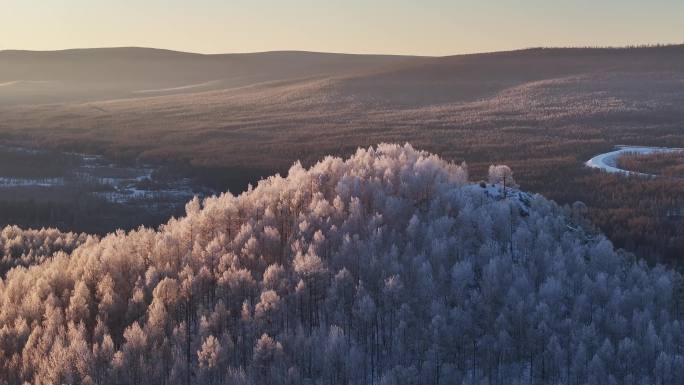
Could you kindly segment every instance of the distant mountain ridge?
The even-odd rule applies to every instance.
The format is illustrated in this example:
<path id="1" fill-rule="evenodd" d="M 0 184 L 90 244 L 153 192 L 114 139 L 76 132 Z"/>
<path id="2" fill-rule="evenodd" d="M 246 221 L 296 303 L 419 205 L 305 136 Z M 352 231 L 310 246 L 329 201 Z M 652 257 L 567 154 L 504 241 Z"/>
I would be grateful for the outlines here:
<path id="1" fill-rule="evenodd" d="M 285 51 L 258 53 L 207 55 L 146 48 L 99 48 L 56 51 L 0 51 L 0 82 L 13 85 L 0 88 L 0 105 L 26 104 L 115 99 L 133 97 L 138 90 L 161 89 L 177 89 L 200 83 L 213 82 L 212 86 L 204 86 L 202 90 L 228 88 L 270 81 L 327 76 L 365 70 L 390 63 L 408 60 L 413 58 L 398 56 L 331 54 L 322 53 Z M 30 81 L 42 81 L 38 86 Z"/>
<path id="2" fill-rule="evenodd" d="M 102 48 L 39 52 L 33 51 L 0 51 L 0 80 L 14 80 L 18 78 L 26 80 L 97 80 L 101 81 L 130 75 L 131 80 L 141 78 L 164 79 L 164 76 L 188 76 L 195 79 L 213 79 L 244 74 L 257 74 L 266 70 L 273 71 L 274 75 L 301 76 L 318 73 L 323 74 L 344 70 L 343 66 L 354 69 L 408 59 L 402 56 L 356 55 L 285 51 L 256 53 L 209 55 L 143 48 Z M 111 72 L 95 72 L 104 69 Z"/>
<path id="3" fill-rule="evenodd" d="M 36 104 L 77 101 L 89 101 L 139 97 L 137 90 L 160 90 L 159 94 L 179 93 L 218 90 L 274 81 L 317 78 L 343 78 L 356 94 L 397 101 L 403 104 L 417 103 L 421 105 L 480 97 L 505 87 L 531 81 L 591 72 L 612 71 L 684 71 L 684 45 L 626 48 L 534 48 L 521 50 L 439 57 L 427 57 L 330 53 L 299 51 L 280 51 L 226 54 L 200 54 L 159 49 L 134 47 L 73 49 L 57 51 L 28 51 L 12 50 L 0 51 L 0 105 Z M 418 96 L 406 97 L 408 92 L 418 92 Z"/>

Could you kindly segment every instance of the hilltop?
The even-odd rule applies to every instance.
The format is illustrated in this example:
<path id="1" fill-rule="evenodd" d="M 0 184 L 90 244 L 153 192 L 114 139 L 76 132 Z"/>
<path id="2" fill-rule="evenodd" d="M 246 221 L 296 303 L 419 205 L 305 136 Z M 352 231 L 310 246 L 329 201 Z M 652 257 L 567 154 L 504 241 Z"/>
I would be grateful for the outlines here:
<path id="1" fill-rule="evenodd" d="M 411 147 L 386 144 L 358 151 L 348 159 L 327 157 L 309 169 L 294 163 L 286 177 L 272 176 L 239 196 L 228 194 L 187 203 L 185 217 L 171 220 L 157 231 L 143 228 L 127 233 L 119 232 L 100 238 L 69 235 L 71 245 L 60 246 L 55 231 L 29 232 L 27 244 L 41 245 L 40 237 L 55 254 L 48 257 L 43 247 L 30 267 L 15 267 L 0 282 L 0 377 L 12 385 L 25 382 L 122 384 L 157 383 L 180 384 L 256 383 L 265 384 L 329 383 L 336 384 L 532 383 L 680 383 L 683 377 L 684 360 L 678 348 L 683 334 L 678 294 L 682 276 L 661 266 L 649 267 L 623 254 L 601 235 L 587 235 L 578 216 L 541 197 L 504 187 L 501 182 L 514 183 L 510 169 L 504 166 L 492 167 L 488 183 L 468 183 L 467 169 Z M 4 232 L 20 239 L 15 229 Z"/>

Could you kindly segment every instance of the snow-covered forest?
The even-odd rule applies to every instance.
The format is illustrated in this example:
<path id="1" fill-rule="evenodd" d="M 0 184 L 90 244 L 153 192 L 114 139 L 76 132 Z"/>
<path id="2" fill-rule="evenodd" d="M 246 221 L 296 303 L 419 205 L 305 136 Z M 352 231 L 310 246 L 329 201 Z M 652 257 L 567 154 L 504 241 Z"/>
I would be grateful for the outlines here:
<path id="1" fill-rule="evenodd" d="M 3 263 L 14 267 L 0 281 L 0 384 L 512 384 L 675 384 L 684 382 L 684 329 L 680 320 L 681 275 L 662 266 L 651 267 L 615 250 L 607 238 L 582 230 L 581 205 L 567 210 L 544 198 L 519 191 L 507 166 L 493 166 L 489 182 L 469 183 L 467 169 L 406 145 L 383 145 L 358 151 L 348 159 L 328 157 L 307 170 L 295 163 L 286 177 L 274 176 L 238 196 L 228 194 L 187 203 L 185 217 L 171 220 L 157 231 L 143 228 L 127 233 L 119 232 L 100 238 L 53 231 L 22 231 L 13 227 L 3 232 Z"/>
<path id="2" fill-rule="evenodd" d="M 79 234 L 71 232 L 65 233 L 53 228 L 36 230 L 24 230 L 16 226 L 7 226 L 0 231 L 0 278 L 10 269 L 17 266 L 28 266 L 40 263 L 49 258 L 56 252 L 61 251 L 69 253 L 75 248 L 84 242 L 89 237 L 85 234 Z"/>

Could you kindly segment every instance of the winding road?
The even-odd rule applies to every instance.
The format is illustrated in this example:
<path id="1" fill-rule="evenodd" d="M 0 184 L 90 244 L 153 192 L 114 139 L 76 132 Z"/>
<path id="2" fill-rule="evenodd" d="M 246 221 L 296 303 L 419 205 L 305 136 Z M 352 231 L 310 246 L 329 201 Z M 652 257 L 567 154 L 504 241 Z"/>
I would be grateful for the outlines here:
<path id="1" fill-rule="evenodd" d="M 643 173 L 621 169 L 617 165 L 617 161 L 620 156 L 627 153 L 648 154 L 662 152 L 677 152 L 684 151 L 684 148 L 653 147 L 633 146 L 616 146 L 617 150 L 597 155 L 589 160 L 585 164 L 587 167 L 600 169 L 609 173 L 615 173 L 633 176 L 653 177 L 658 175 Z"/>

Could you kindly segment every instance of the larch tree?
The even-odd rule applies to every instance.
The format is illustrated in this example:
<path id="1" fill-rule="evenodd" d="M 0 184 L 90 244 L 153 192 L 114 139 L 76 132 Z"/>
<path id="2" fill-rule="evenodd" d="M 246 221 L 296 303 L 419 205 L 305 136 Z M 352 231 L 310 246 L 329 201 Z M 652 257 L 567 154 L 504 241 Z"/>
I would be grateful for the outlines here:
<path id="1" fill-rule="evenodd" d="M 469 184 L 466 167 L 405 145 L 384 144 L 354 152 L 348 159 L 328 157 L 307 169 L 297 162 L 285 176 L 271 176 L 240 195 L 224 194 L 188 203 L 185 214 L 155 229 L 120 231 L 102 237 L 9 227 L 0 231 L 0 385 L 45 384 L 347 384 L 611 384 L 675 384 L 684 382 L 684 326 L 681 319 L 681 274 L 660 265 L 650 266 L 617 249 L 585 221 L 581 203 L 565 209 L 542 197 L 516 189 L 510 167 L 491 166 L 489 183 Z"/>

